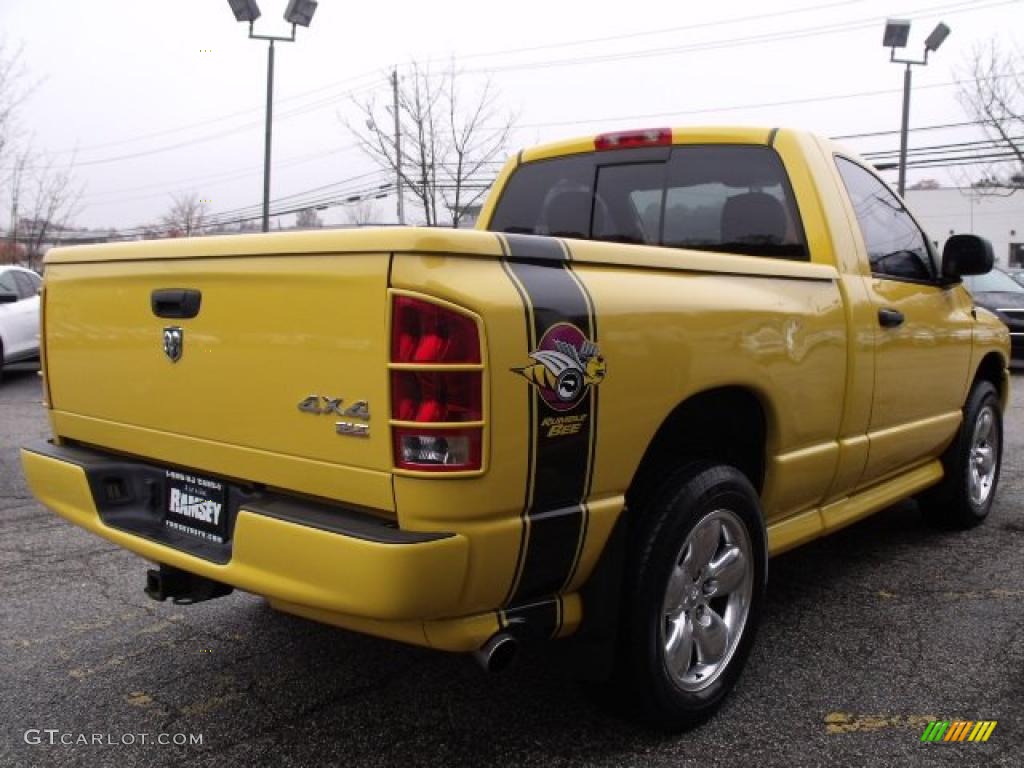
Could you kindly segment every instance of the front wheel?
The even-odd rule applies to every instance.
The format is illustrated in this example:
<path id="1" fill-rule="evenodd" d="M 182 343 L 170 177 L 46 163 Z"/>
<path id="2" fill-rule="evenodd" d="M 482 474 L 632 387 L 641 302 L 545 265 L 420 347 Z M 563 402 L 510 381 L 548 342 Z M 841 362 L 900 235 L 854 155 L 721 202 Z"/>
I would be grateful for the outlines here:
<path id="1" fill-rule="evenodd" d="M 746 477 L 733 467 L 695 462 L 668 479 L 643 510 L 639 510 L 629 558 L 617 677 L 630 702 L 630 711 L 651 724 L 671 731 L 694 726 L 710 717 L 737 681 L 753 641 L 763 602 L 766 568 L 765 536 L 758 496 Z"/>
<path id="2" fill-rule="evenodd" d="M 994 501 L 1000 473 L 1003 429 L 1001 407 L 997 391 L 989 381 L 979 381 L 972 389 L 964 409 L 964 418 L 957 436 L 943 458 L 945 476 L 942 482 L 921 499 L 922 509 L 929 521 L 944 527 L 966 529 L 979 525 L 988 515 Z"/>

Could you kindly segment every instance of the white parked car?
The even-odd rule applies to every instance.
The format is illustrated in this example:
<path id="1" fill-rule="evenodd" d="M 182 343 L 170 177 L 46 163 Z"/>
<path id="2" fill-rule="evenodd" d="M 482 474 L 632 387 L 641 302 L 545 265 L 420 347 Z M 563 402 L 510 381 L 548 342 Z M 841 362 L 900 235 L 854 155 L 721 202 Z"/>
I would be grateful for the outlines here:
<path id="1" fill-rule="evenodd" d="M 5 364 L 38 357 L 40 342 L 40 296 L 41 280 L 37 274 L 27 269 L 11 266 L 0 266 L 0 376 Z"/>

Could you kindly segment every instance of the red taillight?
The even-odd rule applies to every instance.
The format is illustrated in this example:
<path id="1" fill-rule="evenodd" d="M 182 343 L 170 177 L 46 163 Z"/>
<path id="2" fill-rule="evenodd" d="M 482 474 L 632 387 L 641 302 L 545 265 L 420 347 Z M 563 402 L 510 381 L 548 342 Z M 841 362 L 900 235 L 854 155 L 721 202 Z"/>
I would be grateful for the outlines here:
<path id="1" fill-rule="evenodd" d="M 652 129 L 607 133 L 599 135 L 595 140 L 595 149 L 600 151 L 641 147 L 660 146 L 669 146 L 672 142 L 672 130 L 667 128 Z"/>
<path id="2" fill-rule="evenodd" d="M 393 304 L 392 362 L 403 363 L 480 363 L 480 342 L 476 324 L 473 319 L 444 307 L 405 296 L 396 296 Z"/>
<path id="3" fill-rule="evenodd" d="M 450 372 L 402 370 L 392 372 L 392 400 L 393 416 L 396 420 L 424 422 L 469 422 L 482 420 L 481 377 L 480 372 Z"/>
<path id="4" fill-rule="evenodd" d="M 398 365 L 391 370 L 392 419 L 397 422 L 392 428 L 395 467 L 407 470 L 437 472 L 478 471 L 482 466 L 483 378 L 479 365 L 482 358 L 480 336 L 476 321 L 472 316 L 443 305 L 407 296 L 397 295 L 393 297 L 392 318 L 391 362 Z M 478 366 L 470 370 L 450 370 L 450 366 Z M 475 422 L 476 426 L 456 426 Z"/>

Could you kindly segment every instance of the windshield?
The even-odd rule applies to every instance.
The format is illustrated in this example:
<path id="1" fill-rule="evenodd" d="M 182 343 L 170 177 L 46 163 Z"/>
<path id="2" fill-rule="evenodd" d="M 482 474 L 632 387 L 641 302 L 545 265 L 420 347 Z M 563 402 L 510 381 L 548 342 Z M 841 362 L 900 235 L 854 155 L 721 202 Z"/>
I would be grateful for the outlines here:
<path id="1" fill-rule="evenodd" d="M 972 293 L 1000 292 L 1015 293 L 1024 293 L 1024 287 L 1019 284 L 1007 274 L 998 269 L 993 269 L 989 273 L 981 275 L 964 276 L 964 282 Z"/>

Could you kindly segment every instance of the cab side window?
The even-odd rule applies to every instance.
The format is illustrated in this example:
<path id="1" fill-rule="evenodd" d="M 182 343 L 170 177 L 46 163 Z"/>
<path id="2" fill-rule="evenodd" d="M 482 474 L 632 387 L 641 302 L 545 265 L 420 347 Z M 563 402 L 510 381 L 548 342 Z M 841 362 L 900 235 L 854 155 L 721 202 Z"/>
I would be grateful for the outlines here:
<path id="1" fill-rule="evenodd" d="M 936 278 L 929 249 L 923 234 L 897 197 L 874 175 L 845 158 L 837 157 L 836 163 L 856 216 L 861 231 L 873 274 L 884 277 L 917 281 L 932 281 Z"/>
<path id="2" fill-rule="evenodd" d="M 15 273 L 13 269 L 6 271 L 0 272 L 0 293 L 7 293 L 14 294 L 21 298 L 20 291 L 14 277 Z"/>
<path id="3" fill-rule="evenodd" d="M 21 299 L 27 299 L 37 295 L 39 291 L 39 285 L 38 278 L 33 279 L 35 276 L 20 272 L 12 272 Z"/>

